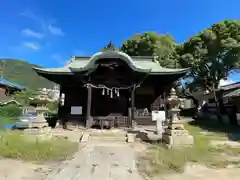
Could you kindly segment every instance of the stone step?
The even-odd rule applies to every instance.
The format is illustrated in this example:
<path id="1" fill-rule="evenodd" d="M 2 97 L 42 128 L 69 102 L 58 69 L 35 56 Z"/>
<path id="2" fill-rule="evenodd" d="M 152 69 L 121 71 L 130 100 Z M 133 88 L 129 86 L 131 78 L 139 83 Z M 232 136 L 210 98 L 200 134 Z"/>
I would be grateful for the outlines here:
<path id="1" fill-rule="evenodd" d="M 102 141 L 106 142 L 104 141 L 113 142 L 125 142 L 127 141 L 127 137 L 125 136 L 90 136 L 90 140 L 93 141 Z"/>
<path id="2" fill-rule="evenodd" d="M 90 135 L 93 136 L 100 136 L 103 137 L 101 136 L 106 137 L 126 137 L 127 135 L 127 133 L 125 132 L 90 132 Z"/>

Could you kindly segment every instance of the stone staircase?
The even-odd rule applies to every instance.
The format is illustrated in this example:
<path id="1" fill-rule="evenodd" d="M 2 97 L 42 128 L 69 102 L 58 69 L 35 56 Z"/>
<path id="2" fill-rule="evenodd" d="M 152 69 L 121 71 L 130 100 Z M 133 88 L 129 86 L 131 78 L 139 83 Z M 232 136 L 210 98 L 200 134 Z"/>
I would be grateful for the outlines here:
<path id="1" fill-rule="evenodd" d="M 125 132 L 114 132 L 111 131 L 107 132 L 90 132 L 89 135 L 89 141 L 96 142 L 111 142 L 115 143 L 113 142 L 120 143 L 126 143 L 127 141 L 127 133 Z"/>

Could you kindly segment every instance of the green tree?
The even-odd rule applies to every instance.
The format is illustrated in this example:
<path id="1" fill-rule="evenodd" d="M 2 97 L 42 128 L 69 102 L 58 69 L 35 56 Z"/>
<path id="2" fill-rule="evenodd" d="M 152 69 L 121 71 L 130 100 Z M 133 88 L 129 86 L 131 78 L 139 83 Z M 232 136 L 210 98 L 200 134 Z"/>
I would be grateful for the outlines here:
<path id="1" fill-rule="evenodd" d="M 164 35 L 158 34 L 154 32 L 145 32 L 147 33 L 133 35 L 131 38 L 123 42 L 121 49 L 121 51 L 122 51 L 131 56 L 156 56 L 160 64 L 165 67 L 170 67 L 172 68 L 179 67 L 179 65 L 176 60 L 175 56 L 177 55 L 174 50 L 175 50 L 176 43 L 172 36 L 168 34 Z"/>
<path id="2" fill-rule="evenodd" d="M 229 74 L 239 68 L 240 64 L 240 21 L 226 20 L 226 21 L 215 24 L 199 33 L 183 43 L 183 44 L 177 46 L 176 49 L 177 57 L 181 66 L 184 67 L 192 67 L 192 71 L 189 75 L 193 78 L 193 82 L 195 86 L 198 86 L 205 90 L 212 91 L 217 88 L 221 79 L 225 79 Z"/>
<path id="3" fill-rule="evenodd" d="M 31 98 L 37 95 L 37 92 L 29 89 L 25 90 L 20 92 L 18 92 L 14 94 L 14 98 L 22 105 L 25 106 L 29 106 L 31 101 L 30 97 Z"/>
<path id="4" fill-rule="evenodd" d="M 222 122 L 220 113 L 224 111 L 223 107 L 220 102 L 221 102 L 216 92 L 217 87 L 218 88 L 220 80 L 228 77 L 229 73 L 234 71 L 240 67 L 240 21 L 226 20 L 226 21 L 215 24 L 192 37 L 181 45 L 177 46 L 176 51 L 179 62 L 182 67 L 192 67 L 192 72 L 188 75 L 194 80 L 187 85 L 188 90 L 192 90 L 192 92 L 197 88 L 203 91 L 207 90 L 213 93 L 216 104 L 217 114 L 220 123 Z"/>
<path id="5" fill-rule="evenodd" d="M 0 113 L 1 117 L 8 117 L 6 118 L 12 117 L 16 117 L 20 116 L 22 111 L 20 107 L 16 104 L 10 104 L 12 103 L 8 104 L 7 104 L 3 106 L 0 106 Z M 10 121 L 10 118 L 9 120 L 7 119 L 5 120 Z M 1 125 L 1 121 L 0 123 Z"/>

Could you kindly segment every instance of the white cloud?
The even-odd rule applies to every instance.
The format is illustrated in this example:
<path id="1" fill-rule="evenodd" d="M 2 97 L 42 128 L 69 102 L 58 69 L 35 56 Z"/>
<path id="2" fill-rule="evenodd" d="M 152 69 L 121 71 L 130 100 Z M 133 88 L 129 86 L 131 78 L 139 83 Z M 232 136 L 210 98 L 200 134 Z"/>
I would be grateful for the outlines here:
<path id="1" fill-rule="evenodd" d="M 30 19 L 36 22 L 40 25 L 44 35 L 49 34 L 49 33 L 53 35 L 60 36 L 66 35 L 65 34 L 60 27 L 56 26 L 55 23 L 56 25 L 56 20 L 52 19 L 46 19 L 36 15 L 37 14 L 35 14 L 31 12 L 22 12 L 24 13 L 20 13 L 20 15 Z"/>
<path id="2" fill-rule="evenodd" d="M 28 11 L 20 13 L 20 15 L 31 19 L 39 22 L 42 22 L 42 19 L 37 16 L 33 13 Z"/>
<path id="3" fill-rule="evenodd" d="M 48 29 L 51 34 L 59 36 L 63 36 L 64 34 L 62 30 L 61 29 L 61 28 L 54 26 L 51 24 L 49 24 Z"/>
<path id="4" fill-rule="evenodd" d="M 27 28 L 27 29 L 22 30 L 22 34 L 26 36 L 31 37 L 39 38 L 40 39 L 44 37 L 44 34 L 43 34 L 39 32 L 37 32 Z"/>
<path id="5" fill-rule="evenodd" d="M 36 44 L 38 43 L 30 42 L 24 42 L 22 45 L 27 48 L 34 50 L 39 50 L 40 49 L 40 45 Z"/>

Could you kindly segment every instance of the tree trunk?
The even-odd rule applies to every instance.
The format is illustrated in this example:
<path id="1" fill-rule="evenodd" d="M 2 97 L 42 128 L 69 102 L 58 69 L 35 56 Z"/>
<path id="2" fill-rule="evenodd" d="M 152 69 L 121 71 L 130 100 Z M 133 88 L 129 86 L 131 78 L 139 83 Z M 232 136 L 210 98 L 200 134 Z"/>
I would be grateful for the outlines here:
<path id="1" fill-rule="evenodd" d="M 220 105 L 219 101 L 220 103 L 219 98 L 216 93 L 215 87 L 213 84 L 213 88 L 214 100 L 216 105 L 216 109 L 217 113 L 216 111 L 217 115 L 216 113 L 218 119 L 218 123 L 223 124 L 223 123 L 220 110 L 219 107 L 219 103 Z"/>

